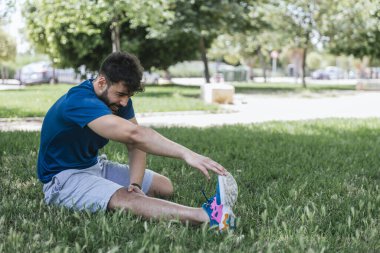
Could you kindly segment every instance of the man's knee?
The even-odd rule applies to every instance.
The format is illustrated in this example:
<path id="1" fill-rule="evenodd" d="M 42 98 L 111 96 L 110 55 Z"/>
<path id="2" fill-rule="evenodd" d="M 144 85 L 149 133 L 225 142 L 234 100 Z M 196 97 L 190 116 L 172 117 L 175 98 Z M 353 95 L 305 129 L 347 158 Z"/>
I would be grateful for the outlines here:
<path id="1" fill-rule="evenodd" d="M 147 194 L 149 196 L 157 196 L 166 198 L 172 196 L 174 191 L 173 185 L 170 179 L 166 177 L 159 174 L 155 174 L 153 177 L 152 183 L 150 188 Z"/>
<path id="2" fill-rule="evenodd" d="M 172 183 L 170 179 L 166 177 L 162 176 L 163 177 L 164 185 L 163 193 L 162 193 L 164 197 L 170 197 L 172 196 L 174 192 L 174 188 Z"/>
<path id="3" fill-rule="evenodd" d="M 127 210 L 132 208 L 135 200 L 142 196 L 139 194 L 134 192 L 130 192 L 125 188 L 121 188 L 115 192 L 111 197 L 109 201 L 107 206 L 107 210 L 123 209 Z"/>

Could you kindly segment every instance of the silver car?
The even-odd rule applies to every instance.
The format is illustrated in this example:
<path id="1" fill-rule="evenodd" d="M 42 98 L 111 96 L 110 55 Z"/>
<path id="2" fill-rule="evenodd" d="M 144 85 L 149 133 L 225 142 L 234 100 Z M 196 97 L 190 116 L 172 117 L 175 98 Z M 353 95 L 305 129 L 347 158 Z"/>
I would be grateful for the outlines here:
<path id="1" fill-rule="evenodd" d="M 40 61 L 42 62 L 37 62 L 26 65 L 21 68 L 19 76 L 20 82 L 23 84 L 29 84 L 56 83 L 60 82 L 67 83 L 78 83 L 81 81 L 77 74 L 75 73 L 74 69 L 57 69 L 53 68 L 51 63 L 47 61 Z"/>

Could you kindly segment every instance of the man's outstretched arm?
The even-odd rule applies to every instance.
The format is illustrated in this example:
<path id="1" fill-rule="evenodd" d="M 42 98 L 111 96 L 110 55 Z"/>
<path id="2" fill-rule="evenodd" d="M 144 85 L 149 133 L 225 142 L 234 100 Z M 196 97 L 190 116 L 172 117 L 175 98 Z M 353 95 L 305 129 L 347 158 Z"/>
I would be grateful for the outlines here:
<path id="1" fill-rule="evenodd" d="M 136 125 L 120 117 L 112 115 L 108 115 L 97 118 L 87 125 L 95 132 L 105 138 L 127 144 L 130 144 L 135 146 L 141 150 L 151 154 L 181 159 L 188 163 L 191 166 L 198 169 L 209 179 L 210 177 L 208 171 L 209 170 L 221 175 L 225 175 L 226 169 L 218 163 L 209 158 L 194 152 L 187 148 L 164 137 L 152 129 Z"/>
<path id="2" fill-rule="evenodd" d="M 145 172 L 146 166 L 146 153 L 143 151 L 139 149 L 134 145 L 130 144 L 126 144 L 128 151 L 129 160 L 130 176 L 130 183 L 136 183 L 142 186 L 142 183 Z M 137 125 L 138 125 L 136 118 L 133 118 L 129 120 L 129 121 Z M 130 188 L 132 187 L 130 184 L 129 190 L 133 190 Z"/>

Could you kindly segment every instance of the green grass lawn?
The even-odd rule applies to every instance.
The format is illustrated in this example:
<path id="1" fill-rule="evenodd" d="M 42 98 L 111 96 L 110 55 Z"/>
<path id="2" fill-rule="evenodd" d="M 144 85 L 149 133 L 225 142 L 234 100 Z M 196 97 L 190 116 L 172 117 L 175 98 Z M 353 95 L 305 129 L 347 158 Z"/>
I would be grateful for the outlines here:
<path id="1" fill-rule="evenodd" d="M 17 117 L 40 117 L 44 116 L 51 105 L 69 89 L 74 86 L 61 84 L 62 85 L 43 85 L 29 86 L 24 89 L 18 90 L 10 90 L 0 91 L 0 118 Z M 217 105 L 206 105 L 199 99 L 200 95 L 200 91 L 199 87 L 165 86 L 147 86 L 145 92 L 138 94 L 133 98 L 135 111 L 138 113 L 147 112 L 187 111 L 199 110 L 218 111 Z"/>
<path id="2" fill-rule="evenodd" d="M 236 232 L 219 235 L 207 226 L 195 227 L 182 225 L 175 221 L 167 222 L 144 221 L 132 215 L 118 212 L 92 214 L 45 206 L 43 202 L 42 185 L 36 180 L 35 169 L 40 133 L 15 132 L 9 133 L 0 132 L 0 252 L 201 252 L 380 252 L 380 119 L 362 120 L 323 120 L 304 122 L 279 122 L 240 126 L 229 126 L 200 129 L 194 128 L 159 128 L 161 133 L 197 151 L 212 157 L 227 167 L 235 177 L 239 186 L 239 196 L 235 211 L 240 218 Z M 215 175 L 210 183 L 206 183 L 201 174 L 178 160 L 149 156 L 148 165 L 173 180 L 176 192 L 172 200 L 178 203 L 199 207 L 204 200 L 200 190 L 204 187 L 209 196 L 213 194 L 216 180 Z M 126 163 L 127 155 L 122 144 L 110 143 L 104 151 L 110 159 Z"/>

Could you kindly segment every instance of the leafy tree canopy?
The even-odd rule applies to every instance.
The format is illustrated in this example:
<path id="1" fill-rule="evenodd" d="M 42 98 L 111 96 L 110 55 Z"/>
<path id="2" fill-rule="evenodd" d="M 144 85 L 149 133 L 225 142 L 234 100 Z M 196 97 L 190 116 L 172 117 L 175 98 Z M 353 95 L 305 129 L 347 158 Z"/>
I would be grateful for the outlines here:
<path id="1" fill-rule="evenodd" d="M 8 34 L 6 33 L 0 28 L 0 63 L 12 60 L 15 58 L 16 54 L 16 43 L 14 39 Z"/>
<path id="2" fill-rule="evenodd" d="M 156 1 L 134 1 L 130 0 L 118 1 L 101 0 L 97 1 L 89 0 L 78 1 L 72 0 L 58 0 L 50 1 L 46 0 L 36 1 L 29 0 L 25 4 L 23 13 L 26 19 L 28 35 L 32 42 L 36 47 L 38 51 L 48 54 L 57 66 L 68 67 L 77 67 L 84 65 L 91 70 L 97 70 L 99 63 L 105 56 L 111 52 L 111 29 L 116 23 L 119 26 L 126 22 L 132 27 L 136 27 L 139 25 L 149 26 L 151 32 L 150 36 L 154 37 L 154 31 L 157 35 L 159 30 L 163 27 L 159 21 L 164 18 L 170 19 L 170 13 L 163 11 L 169 2 L 164 0 Z"/>
<path id="3" fill-rule="evenodd" d="M 380 37 L 380 2 L 373 0 L 360 0 L 350 1 L 347 0 L 343 1 L 337 1 L 335 6 L 336 10 L 335 14 L 331 18 L 332 22 L 328 25 L 328 42 L 326 44 L 330 51 L 335 54 L 340 54 L 353 55 L 356 57 L 362 58 L 366 56 L 373 58 L 380 58 L 380 49 L 379 45 Z"/>

